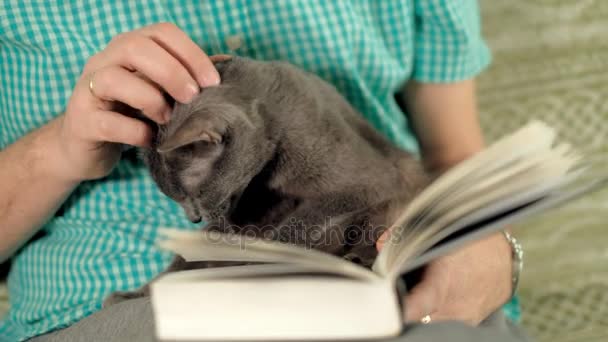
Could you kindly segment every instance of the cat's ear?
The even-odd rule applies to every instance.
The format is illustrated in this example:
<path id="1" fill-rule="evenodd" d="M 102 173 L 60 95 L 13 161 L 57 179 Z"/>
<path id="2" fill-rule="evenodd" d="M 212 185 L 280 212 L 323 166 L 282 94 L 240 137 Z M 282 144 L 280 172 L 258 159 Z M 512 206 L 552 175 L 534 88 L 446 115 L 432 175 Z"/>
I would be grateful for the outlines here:
<path id="1" fill-rule="evenodd" d="M 158 153 L 165 153 L 196 142 L 205 142 L 214 144 L 218 144 L 222 143 L 222 130 L 218 127 L 214 127 L 213 123 L 206 120 L 186 120 L 182 125 L 163 140 L 157 148 Z"/>

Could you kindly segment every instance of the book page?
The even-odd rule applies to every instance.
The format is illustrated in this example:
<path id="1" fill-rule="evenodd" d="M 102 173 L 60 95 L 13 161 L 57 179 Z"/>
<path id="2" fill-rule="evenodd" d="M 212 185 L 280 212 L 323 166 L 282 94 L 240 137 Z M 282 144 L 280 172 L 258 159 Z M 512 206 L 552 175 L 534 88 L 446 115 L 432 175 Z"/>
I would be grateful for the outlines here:
<path id="1" fill-rule="evenodd" d="M 554 196 L 555 189 L 567 186 L 578 178 L 579 172 L 569 177 L 558 179 L 552 182 L 545 182 L 528 186 L 522 185 L 519 192 L 492 192 L 479 197 L 486 197 L 476 201 L 470 201 L 466 206 L 462 206 L 449 214 L 444 216 L 431 224 L 442 228 L 436 228 L 436 233 L 426 238 L 420 244 L 419 251 L 425 251 L 446 237 L 455 233 L 457 228 L 453 223 L 470 220 L 478 221 L 485 218 L 478 216 L 482 213 L 488 216 L 506 212 L 518 207 L 523 206 Z M 483 202 L 491 196 L 496 196 L 496 200 L 488 200 L 489 204 Z"/>
<path id="2" fill-rule="evenodd" d="M 288 264 L 295 268 L 299 266 L 307 270 L 315 270 L 362 279 L 378 279 L 377 275 L 363 267 L 333 255 L 314 250 L 278 242 L 259 239 L 233 234 L 224 234 L 216 232 L 198 231 L 185 231 L 177 229 L 163 228 L 160 233 L 163 238 L 157 244 L 162 248 L 182 256 L 187 261 L 223 261 L 275 263 Z"/>
<path id="3" fill-rule="evenodd" d="M 447 200 L 441 202 L 433 208 L 429 215 L 413 223 L 410 229 L 415 233 L 411 233 L 407 245 L 421 252 L 428 247 L 428 243 L 433 244 L 433 239 L 442 237 L 448 224 L 459 218 L 474 212 L 481 208 L 504 202 L 514 202 L 514 207 L 531 199 L 537 199 L 543 196 L 553 189 L 560 187 L 577 177 L 580 173 L 564 176 L 565 172 L 572 166 L 572 160 L 547 160 L 539 159 L 537 163 L 521 169 L 514 167 L 510 170 L 505 171 L 469 187 L 462 195 L 460 200 L 451 202 Z M 392 263 L 402 262 L 409 257 L 405 251 L 401 250 L 399 254 L 400 261 L 388 260 Z"/>
<path id="4" fill-rule="evenodd" d="M 397 276 L 402 269 L 418 256 L 449 235 L 457 233 L 457 229 L 463 229 L 468 227 L 459 222 L 476 221 L 485 221 L 495 216 L 506 213 L 513 215 L 531 205 L 548 200 L 553 196 L 552 192 L 559 183 L 567 184 L 565 180 L 545 183 L 541 182 L 536 185 L 530 185 L 523 182 L 511 192 L 506 189 L 497 188 L 504 191 L 494 191 L 486 193 L 475 201 L 466 202 L 462 205 L 451 211 L 447 215 L 441 216 L 435 221 L 429 224 L 427 229 L 412 237 L 410 243 L 396 259 L 392 261 L 394 265 L 400 265 L 390 270 L 391 276 Z M 484 229 L 481 225 L 478 229 Z"/>
<path id="5" fill-rule="evenodd" d="M 502 203 L 498 203 L 493 207 L 487 208 L 473 215 L 465 217 L 446 228 L 446 232 L 452 232 L 436 242 L 432 248 L 426 249 L 423 253 L 404 264 L 396 273 L 401 274 L 406 273 L 450 252 L 455 249 L 467 243 L 501 230 L 505 227 L 521 220 L 549 209 L 558 207 L 586 194 L 600 189 L 608 184 L 608 177 L 597 179 L 589 180 L 571 189 L 550 194 L 536 201 L 532 201 L 520 207 L 512 207 L 513 202 L 506 206 L 502 207 Z"/>
<path id="6" fill-rule="evenodd" d="M 525 182 L 531 184 L 537 184 L 548 181 L 548 179 L 559 178 L 579 160 L 573 157 L 560 158 L 569 149 L 563 145 L 563 147 L 540 155 L 534 155 L 527 159 L 522 159 L 488 173 L 475 180 L 471 179 L 471 183 L 466 185 L 458 192 L 453 192 L 445 195 L 440 201 L 436 201 L 426 212 L 433 211 L 437 217 L 444 214 L 465 202 L 476 201 L 488 191 L 499 191 L 502 186 L 509 185 L 509 187 L 515 187 L 517 183 Z M 424 221 L 418 221 L 419 224 L 424 225 Z M 432 216 L 423 216 L 423 218 L 434 217 Z"/>
<path id="7" fill-rule="evenodd" d="M 283 276 L 296 276 L 300 275 L 312 277 L 318 276 L 321 277 L 336 277 L 336 273 L 332 271 L 327 272 L 316 267 L 302 264 L 270 263 L 254 264 L 240 265 L 202 269 L 197 269 L 180 271 L 170 277 L 163 277 L 163 282 L 170 282 L 172 281 L 180 283 L 185 282 L 195 282 L 216 279 L 235 279 L 264 277 L 272 277 L 279 278 Z M 361 278 L 355 277 L 351 278 L 358 280 Z"/>
<path id="8" fill-rule="evenodd" d="M 467 160 L 455 166 L 442 175 L 426 188 L 417 196 L 412 201 L 397 220 L 399 224 L 392 228 L 394 234 L 398 229 L 405 242 L 409 229 L 400 229 L 399 226 L 404 226 L 417 217 L 422 217 L 426 211 L 433 207 L 435 202 L 452 194 L 458 194 L 469 185 L 483 178 L 499 169 L 517 161 L 524 155 L 549 149 L 553 142 L 555 135 L 551 128 L 540 122 L 535 121 L 516 132 L 498 141 Z M 387 272 L 388 260 L 395 258 L 395 254 L 399 252 L 403 246 L 396 244 L 389 244 L 384 247 L 377 260 L 374 268 L 381 273 Z M 535 141 L 535 143 L 518 148 L 513 147 L 520 145 L 522 141 Z"/>
<path id="9" fill-rule="evenodd" d="M 408 261 L 414 258 L 433 244 L 433 237 L 455 221 L 502 201 L 508 201 L 512 198 L 528 199 L 533 194 L 541 195 L 564 185 L 563 179 L 581 160 L 566 143 L 554 146 L 555 134 L 551 128 L 539 122 L 533 122 L 523 128 L 497 142 L 478 154 L 456 166 L 437 179 L 412 202 L 398 219 L 392 229 L 391 237 L 374 264 L 374 270 L 383 275 L 393 274 L 401 270 Z M 526 204 L 522 202 L 514 205 Z"/>

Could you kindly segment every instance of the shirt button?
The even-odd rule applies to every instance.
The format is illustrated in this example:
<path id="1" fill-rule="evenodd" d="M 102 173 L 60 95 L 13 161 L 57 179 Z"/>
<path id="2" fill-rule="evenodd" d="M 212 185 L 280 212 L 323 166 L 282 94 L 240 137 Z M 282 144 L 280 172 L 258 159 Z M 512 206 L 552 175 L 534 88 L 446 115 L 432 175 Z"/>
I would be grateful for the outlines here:
<path id="1" fill-rule="evenodd" d="M 235 34 L 237 35 L 232 35 L 227 37 L 225 40 L 226 45 L 227 45 L 230 50 L 236 50 L 242 47 L 243 43 L 243 38 L 241 34 Z"/>

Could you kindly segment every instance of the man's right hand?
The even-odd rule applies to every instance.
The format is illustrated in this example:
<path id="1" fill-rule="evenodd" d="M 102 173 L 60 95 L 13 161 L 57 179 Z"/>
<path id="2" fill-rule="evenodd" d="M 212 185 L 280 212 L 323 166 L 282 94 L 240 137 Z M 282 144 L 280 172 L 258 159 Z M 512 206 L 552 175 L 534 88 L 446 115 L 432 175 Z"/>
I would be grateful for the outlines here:
<path id="1" fill-rule="evenodd" d="M 67 181 L 76 182 L 104 177 L 111 171 L 120 158 L 121 144 L 149 147 L 152 137 L 151 128 L 144 122 L 114 111 L 113 102 L 119 101 L 139 110 L 153 121 L 161 124 L 168 121 L 171 109 L 163 97 L 164 91 L 177 101 L 184 103 L 190 102 L 202 87 L 217 85 L 221 80 L 211 60 L 186 34 L 173 24 L 161 23 L 118 35 L 112 39 L 105 49 L 89 59 L 75 87 L 64 114 L 58 118 L 56 123 L 57 175 Z"/>

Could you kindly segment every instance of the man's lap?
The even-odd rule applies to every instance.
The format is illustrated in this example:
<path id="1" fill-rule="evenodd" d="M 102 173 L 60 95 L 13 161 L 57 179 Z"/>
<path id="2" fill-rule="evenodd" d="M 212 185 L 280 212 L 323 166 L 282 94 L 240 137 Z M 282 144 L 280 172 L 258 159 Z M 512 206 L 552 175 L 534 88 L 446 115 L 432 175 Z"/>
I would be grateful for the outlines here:
<path id="1" fill-rule="evenodd" d="M 149 298 L 140 298 L 123 302 L 104 309 L 82 320 L 67 328 L 33 338 L 29 342 L 72 342 L 121 341 L 132 342 L 155 341 L 155 333 L 152 309 Z M 406 327 L 402 335 L 385 341 L 400 341 L 415 342 L 432 341 L 475 342 L 479 341 L 514 342 L 523 342 L 528 340 L 520 329 L 509 322 L 500 310 L 491 316 L 477 328 L 470 327 L 458 322 L 440 322 L 426 325 L 418 324 Z"/>

